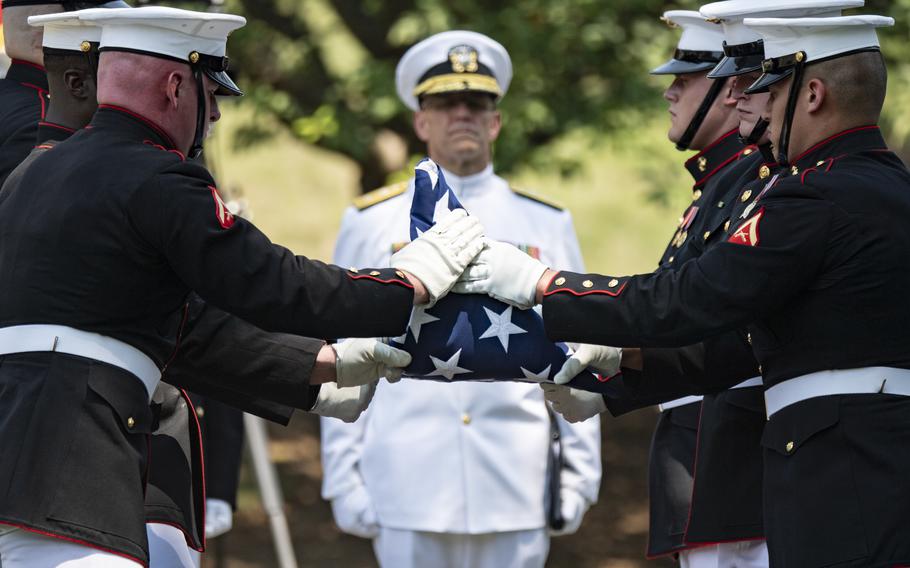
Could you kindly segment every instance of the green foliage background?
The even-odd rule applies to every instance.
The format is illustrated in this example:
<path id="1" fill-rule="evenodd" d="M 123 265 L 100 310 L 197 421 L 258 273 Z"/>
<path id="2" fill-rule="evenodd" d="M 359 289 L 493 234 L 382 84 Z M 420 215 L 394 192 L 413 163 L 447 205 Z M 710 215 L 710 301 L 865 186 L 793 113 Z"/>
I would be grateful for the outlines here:
<path id="1" fill-rule="evenodd" d="M 376 141 L 381 132 L 391 132 L 405 141 L 412 156 L 423 151 L 412 132 L 410 113 L 395 96 L 394 70 L 399 58 L 410 45 L 438 31 L 466 28 L 488 34 L 504 44 L 512 56 L 515 72 L 511 89 L 502 102 L 505 126 L 496 148 L 496 168 L 505 174 L 523 165 L 568 174 L 579 168 L 580 157 L 552 152 L 551 144 L 564 135 L 584 133 L 595 143 L 605 138 L 628 139 L 651 117 L 660 116 L 664 104 L 659 94 L 666 81 L 648 76 L 648 70 L 670 54 L 677 37 L 657 19 L 667 8 L 697 8 L 699 3 L 655 0 L 523 0 L 515 2 L 416 0 L 228 0 L 225 9 L 246 15 L 250 23 L 231 37 L 231 62 L 257 111 L 274 118 L 303 141 L 347 155 L 360 165 L 364 190 L 381 185 L 393 174 L 380 158 Z M 860 12 L 893 15 L 899 26 L 883 31 L 884 48 L 892 73 L 892 93 L 886 123 L 899 146 L 905 144 L 910 132 L 910 124 L 900 116 L 910 100 L 910 65 L 906 63 L 910 0 L 873 0 Z M 237 143 L 247 145 L 273 136 L 273 130 L 252 122 L 238 133 Z"/>

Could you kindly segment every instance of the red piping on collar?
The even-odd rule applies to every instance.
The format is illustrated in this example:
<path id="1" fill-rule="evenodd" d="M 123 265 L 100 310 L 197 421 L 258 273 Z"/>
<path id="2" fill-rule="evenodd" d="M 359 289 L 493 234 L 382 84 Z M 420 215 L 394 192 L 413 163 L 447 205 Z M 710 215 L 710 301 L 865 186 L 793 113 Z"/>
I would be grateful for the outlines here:
<path id="1" fill-rule="evenodd" d="M 131 116 L 139 120 L 148 126 L 160 136 L 175 150 L 177 147 L 172 138 L 158 125 L 149 119 L 135 112 L 120 106 L 109 104 L 99 104 L 98 109 L 106 109 L 115 110 Z"/>
<path id="2" fill-rule="evenodd" d="M 70 133 L 75 133 L 77 129 L 74 129 L 61 125 L 54 123 L 43 121 L 39 121 L 39 126 L 50 127 L 54 128 Z"/>
<path id="3" fill-rule="evenodd" d="M 801 153 L 799 156 L 792 160 L 792 163 L 796 163 L 810 153 L 838 138 L 856 132 L 870 130 L 880 130 L 876 124 L 849 129 L 831 136 L 828 138 L 816 144 L 807 150 Z"/>
<path id="4" fill-rule="evenodd" d="M 686 161 L 685 164 L 688 164 L 702 156 L 709 151 L 734 134 L 738 133 L 738 127 L 733 129 L 720 137 L 703 149 L 697 154 Z"/>
<path id="5" fill-rule="evenodd" d="M 697 188 L 703 185 L 714 175 L 719 171 L 728 165 L 732 162 L 738 160 L 740 156 L 740 152 L 732 156 L 728 159 L 720 164 L 713 170 L 694 184 L 693 188 Z"/>
<path id="6" fill-rule="evenodd" d="M 21 65 L 31 67 L 37 69 L 41 71 L 46 72 L 45 67 L 36 63 L 31 62 L 19 59 L 11 59 L 11 65 Z"/>

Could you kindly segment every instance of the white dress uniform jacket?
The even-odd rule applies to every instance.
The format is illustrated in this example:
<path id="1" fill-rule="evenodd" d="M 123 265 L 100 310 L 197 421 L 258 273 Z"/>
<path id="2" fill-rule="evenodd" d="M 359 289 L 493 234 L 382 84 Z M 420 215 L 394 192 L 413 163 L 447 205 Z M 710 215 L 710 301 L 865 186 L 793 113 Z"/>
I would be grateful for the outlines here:
<path id="1" fill-rule="evenodd" d="M 513 382 L 478 382 L 444 383 L 406 379 L 394 384 L 381 382 L 370 407 L 354 425 L 334 420 L 322 420 L 323 497 L 332 500 L 337 522 L 342 529 L 365 537 L 376 537 L 379 527 L 439 533 L 479 534 L 545 528 L 546 472 L 551 423 L 538 385 Z M 462 179 L 446 171 L 444 176 L 464 207 L 483 222 L 487 236 L 526 248 L 550 266 L 582 268 L 582 261 L 569 212 L 514 192 L 506 181 L 494 174 L 491 166 L 479 173 Z M 334 261 L 341 266 L 387 266 L 394 247 L 408 242 L 409 213 L 413 192 L 413 179 L 403 192 L 361 210 L 351 207 L 345 212 Z M 571 425 L 557 416 L 565 464 L 561 474 L 563 512 L 578 506 L 578 518 L 597 498 L 601 476 L 599 419 Z"/>

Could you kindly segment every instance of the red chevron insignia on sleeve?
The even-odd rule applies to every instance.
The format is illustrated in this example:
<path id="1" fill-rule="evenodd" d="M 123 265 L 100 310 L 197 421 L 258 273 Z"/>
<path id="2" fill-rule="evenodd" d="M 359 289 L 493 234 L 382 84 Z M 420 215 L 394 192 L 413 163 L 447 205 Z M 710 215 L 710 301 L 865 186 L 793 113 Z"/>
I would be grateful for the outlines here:
<path id="1" fill-rule="evenodd" d="M 233 215 L 224 202 L 215 186 L 209 186 L 215 203 L 215 212 L 216 218 L 222 228 L 227 229 L 231 228 L 233 225 L 235 220 Z"/>
<path id="2" fill-rule="evenodd" d="M 763 208 L 737 228 L 729 238 L 727 242 L 737 244 L 751 246 L 757 246 L 760 240 L 759 231 L 759 224 L 763 216 L 765 209 Z"/>

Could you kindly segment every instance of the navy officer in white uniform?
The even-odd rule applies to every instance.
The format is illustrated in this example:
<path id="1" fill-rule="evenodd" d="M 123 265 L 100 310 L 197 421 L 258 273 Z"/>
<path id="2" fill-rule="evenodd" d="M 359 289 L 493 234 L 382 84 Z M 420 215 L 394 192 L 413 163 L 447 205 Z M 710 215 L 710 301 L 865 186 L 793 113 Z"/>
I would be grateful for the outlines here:
<path id="1" fill-rule="evenodd" d="M 564 462 L 559 471 L 559 510 L 566 521 L 561 531 L 547 530 L 547 461 L 552 424 L 540 389 L 536 385 L 511 382 L 459 382 L 448 384 L 406 379 L 395 384 L 380 383 L 371 407 L 354 425 L 323 420 L 324 497 L 332 502 L 336 522 L 346 532 L 373 539 L 379 563 L 386 568 L 433 567 L 495 568 L 542 567 L 549 551 L 549 535 L 575 532 L 589 506 L 596 501 L 601 475 L 599 424 L 597 418 L 574 425 L 554 417 L 561 437 Z M 509 55 L 499 43 L 479 33 L 452 30 L 433 36 L 412 47 L 400 61 L 396 74 L 399 97 L 414 112 L 414 131 L 427 145 L 428 155 L 444 169 L 446 180 L 466 209 L 481 220 L 489 236 L 510 242 L 554 265 L 583 266 L 569 211 L 514 189 L 492 170 L 492 145 L 500 131 L 501 117 L 495 105 L 509 87 L 512 71 Z M 387 265 L 391 254 L 409 240 L 409 214 L 414 180 L 367 193 L 346 211 L 333 260 L 344 265 Z"/>

